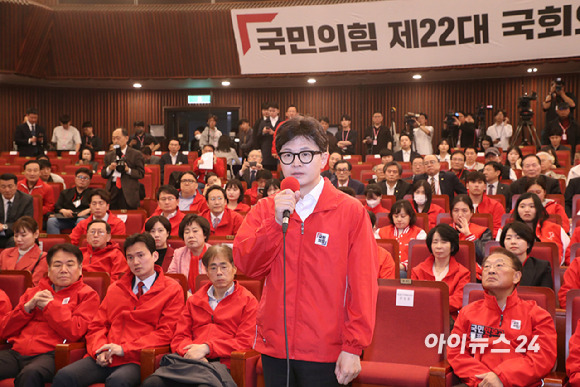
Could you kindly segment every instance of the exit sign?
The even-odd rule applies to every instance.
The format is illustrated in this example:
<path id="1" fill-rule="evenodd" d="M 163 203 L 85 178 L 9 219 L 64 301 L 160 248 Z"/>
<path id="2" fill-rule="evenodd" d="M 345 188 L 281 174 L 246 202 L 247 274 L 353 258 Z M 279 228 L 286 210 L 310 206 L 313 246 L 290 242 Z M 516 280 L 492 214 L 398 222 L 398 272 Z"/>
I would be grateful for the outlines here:
<path id="1" fill-rule="evenodd" d="M 211 95 L 188 95 L 188 104 L 210 104 L 211 102 Z"/>

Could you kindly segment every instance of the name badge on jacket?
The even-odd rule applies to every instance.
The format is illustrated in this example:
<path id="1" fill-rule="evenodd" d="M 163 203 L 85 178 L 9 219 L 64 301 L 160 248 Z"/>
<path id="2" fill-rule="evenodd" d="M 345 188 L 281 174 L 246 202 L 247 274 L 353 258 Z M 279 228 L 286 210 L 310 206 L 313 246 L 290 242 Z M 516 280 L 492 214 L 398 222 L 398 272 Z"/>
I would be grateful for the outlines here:
<path id="1" fill-rule="evenodd" d="M 315 240 L 315 244 L 318 245 L 326 247 L 328 243 L 329 235 L 324 233 L 318 232 L 317 232 Z"/>

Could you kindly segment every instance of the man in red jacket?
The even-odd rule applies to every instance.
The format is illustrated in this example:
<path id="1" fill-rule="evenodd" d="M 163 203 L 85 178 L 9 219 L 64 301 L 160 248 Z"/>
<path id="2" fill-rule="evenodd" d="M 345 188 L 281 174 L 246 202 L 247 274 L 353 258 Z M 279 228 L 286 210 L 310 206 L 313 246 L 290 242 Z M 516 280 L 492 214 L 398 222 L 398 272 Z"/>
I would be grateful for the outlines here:
<path id="1" fill-rule="evenodd" d="M 111 226 L 103 220 L 96 219 L 89 223 L 87 230 L 87 246 L 80 249 L 83 255 L 84 261 L 83 271 L 90 272 L 108 272 L 112 281 L 116 281 L 129 270 L 124 256 L 117 243 L 111 243 Z"/>
<path id="2" fill-rule="evenodd" d="M 368 215 L 358 200 L 338 191 L 327 179 L 321 178 L 320 173 L 328 159 L 328 140 L 319 122 L 311 118 L 298 117 L 287 121 L 279 127 L 276 139 L 276 146 L 284 176 L 297 178 L 300 186 L 297 192 L 286 189 L 274 196 L 260 200 L 247 215 L 234 240 L 234 257 L 237 267 L 245 274 L 255 278 L 266 277 L 266 284 L 257 317 L 257 334 L 255 348 L 261 352 L 266 386 L 286 385 L 286 355 L 290 358 L 290 375 L 294 383 L 317 386 L 347 384 L 360 373 L 360 356 L 364 348 L 370 344 L 375 324 L 378 268 L 377 247 Z M 285 210 L 290 212 L 284 250 L 282 227 Z M 286 353 L 285 328 L 287 333 L 289 351 Z M 288 281 L 284 288 L 284 272 Z"/>
<path id="3" fill-rule="evenodd" d="M 209 221 L 211 228 L 211 235 L 220 236 L 235 235 L 242 224 L 243 218 L 241 215 L 227 207 L 227 198 L 225 190 L 222 188 L 216 185 L 209 187 L 206 193 L 206 198 L 209 208 L 200 214 Z"/>
<path id="4" fill-rule="evenodd" d="M 17 186 L 19 191 L 32 195 L 38 195 L 42 196 L 42 206 L 43 215 L 46 215 L 54 210 L 55 202 L 54 193 L 51 187 L 40 179 L 40 163 L 36 160 L 29 160 L 24 165 L 23 173 L 25 178 L 18 182 Z"/>
<path id="5" fill-rule="evenodd" d="M 243 350 L 251 348 L 255 337 L 256 315 L 258 303 L 253 294 L 233 279 L 237 270 L 233 262 L 232 249 L 224 245 L 214 245 L 207 250 L 201 259 L 211 281 L 203 286 L 186 301 L 186 310 L 182 315 L 178 323 L 175 335 L 171 344 L 172 351 L 186 359 L 190 359 L 202 361 L 218 361 L 229 368 L 231 353 L 237 350 Z M 154 375 L 150 377 L 143 383 L 143 387 L 172 387 L 172 381 L 180 381 L 171 377 L 173 373 L 170 366 L 160 370 L 159 374 L 164 376 Z M 185 361 L 178 365 L 183 372 L 186 368 Z M 195 368 L 191 367 L 191 371 L 195 373 Z"/>
<path id="6" fill-rule="evenodd" d="M 52 381 L 55 370 L 54 353 L 56 344 L 79 341 L 84 337 L 90 322 L 96 313 L 100 302 L 98 294 L 81 280 L 81 269 L 83 257 L 78 247 L 68 244 L 60 244 L 52 247 L 47 254 L 48 276 L 39 282 L 38 286 L 28 289 L 20 299 L 19 304 L 0 321 L 0 338 L 12 344 L 12 349 L 0 351 L 0 379 L 15 378 L 14 386 L 41 386 Z"/>
<path id="7" fill-rule="evenodd" d="M 505 213 L 505 210 L 501 203 L 496 200 L 489 198 L 485 192 L 486 184 L 486 178 L 483 172 L 476 171 L 472 171 L 467 173 L 466 182 L 466 187 L 474 205 L 474 213 L 487 213 L 492 215 L 493 225 L 492 235 L 494 239 L 502 226 L 501 223 L 502 217 Z"/>
<path id="8" fill-rule="evenodd" d="M 178 235 L 179 231 L 179 226 L 185 215 L 179 208 L 179 192 L 175 187 L 168 185 L 164 185 L 159 188 L 157 192 L 157 197 L 158 205 L 157 209 L 153 212 L 152 216 L 162 215 L 169 220 L 171 225 L 171 235 Z M 142 232 L 145 232 L 145 226 L 143 226 Z M 146 223 L 150 218 L 149 218 L 144 222 Z"/>
<path id="9" fill-rule="evenodd" d="M 90 209 L 91 215 L 87 218 L 77 224 L 70 234 L 71 243 L 77 245 L 79 244 L 82 235 L 86 235 L 88 224 L 94 220 L 97 219 L 106 221 L 111 227 L 111 234 L 116 235 L 125 235 L 126 232 L 125 223 L 114 214 L 109 211 L 110 203 L 110 196 L 109 192 L 103 189 L 97 189 L 92 192 L 89 197 L 90 203 Z"/>
<path id="10" fill-rule="evenodd" d="M 184 295 L 181 286 L 174 280 L 164 276 L 162 269 L 154 264 L 158 256 L 155 250 L 155 242 L 151 234 L 134 234 L 126 239 L 124 247 L 130 271 L 119 280 L 112 284 L 95 317 L 91 323 L 86 338 L 88 356 L 60 370 L 54 378 L 53 386 L 88 386 L 95 383 L 105 383 L 112 386 L 137 386 L 140 382 L 140 357 L 141 349 L 165 345 L 169 345 L 174 334 L 176 324 L 184 305 Z"/>
<path id="11" fill-rule="evenodd" d="M 497 249 L 483 261 L 482 283 L 485 290 L 484 299 L 471 303 L 462 309 L 455 323 L 452 334 L 457 334 L 462 342 L 457 346 L 448 346 L 448 360 L 456 375 L 469 386 L 530 386 L 543 384 L 541 380 L 550 372 L 556 360 L 557 337 L 553 320 L 550 314 L 533 301 L 526 301 L 519 298 L 516 288 L 522 276 L 522 265 L 518 257 L 506 249 Z"/>

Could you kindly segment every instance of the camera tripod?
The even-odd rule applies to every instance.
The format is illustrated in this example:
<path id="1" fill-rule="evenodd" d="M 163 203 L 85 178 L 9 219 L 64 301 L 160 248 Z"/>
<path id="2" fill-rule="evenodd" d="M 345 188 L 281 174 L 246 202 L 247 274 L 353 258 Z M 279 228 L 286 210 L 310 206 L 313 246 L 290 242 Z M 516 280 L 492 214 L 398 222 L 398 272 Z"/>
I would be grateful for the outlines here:
<path id="1" fill-rule="evenodd" d="M 526 136 L 527 132 L 530 140 L 537 149 L 540 149 L 541 143 L 539 138 L 535 127 L 531 121 L 526 119 L 520 119 L 515 134 L 512 136 L 510 146 L 522 145 L 523 146 L 530 145 Z M 520 136 L 521 133 L 522 140 L 520 144 L 517 143 Z"/>

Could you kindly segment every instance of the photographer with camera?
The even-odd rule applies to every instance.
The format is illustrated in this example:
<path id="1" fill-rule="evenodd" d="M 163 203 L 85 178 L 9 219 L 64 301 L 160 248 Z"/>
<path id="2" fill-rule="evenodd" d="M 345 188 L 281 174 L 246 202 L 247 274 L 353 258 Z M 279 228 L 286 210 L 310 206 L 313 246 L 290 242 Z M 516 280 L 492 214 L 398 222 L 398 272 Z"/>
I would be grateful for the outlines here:
<path id="1" fill-rule="evenodd" d="M 509 142 L 513 133 L 513 129 L 509 122 L 507 115 L 505 111 L 501 109 L 494 111 L 494 124 L 487 128 L 487 135 L 491 137 L 493 142 L 493 147 L 501 148 L 505 151 L 509 146 Z"/>
<path id="2" fill-rule="evenodd" d="M 433 127 L 427 125 L 428 116 L 424 113 L 419 113 L 414 119 L 414 126 L 413 131 L 415 150 L 418 153 L 423 156 L 433 154 L 432 137 L 433 137 L 434 129 Z"/>
<path id="3" fill-rule="evenodd" d="M 549 94 L 546 97 L 542 103 L 543 109 L 546 114 L 546 127 L 552 121 L 559 117 L 555 109 L 560 103 L 564 102 L 568 103 L 572 114 L 576 106 L 576 98 L 573 93 L 565 91 L 565 83 L 562 78 L 557 78 L 551 82 Z M 543 142 L 544 146 L 548 144 L 548 142 Z"/>
<path id="4" fill-rule="evenodd" d="M 571 153 L 571 164 L 574 165 L 576 144 L 580 143 L 580 126 L 577 121 L 575 121 L 571 115 L 571 108 L 567 102 L 561 102 L 556 107 L 557 118 L 549 122 L 545 129 L 541 132 L 541 140 L 542 144 L 551 144 L 551 137 L 554 136 L 560 135 L 560 146 L 565 146 L 569 148 Z"/>
<path id="5" fill-rule="evenodd" d="M 476 145 L 475 130 L 475 122 L 473 117 L 471 114 L 467 114 L 462 111 L 450 112 L 447 114 L 444 122 L 446 127 L 442 133 L 442 138 L 446 137 L 450 139 L 452 147 L 457 148 Z"/>
<path id="6" fill-rule="evenodd" d="M 393 140 L 389 129 L 383 125 L 383 114 L 377 111 L 373 113 L 372 120 L 372 125 L 365 129 L 365 138 L 362 142 L 367 145 L 367 154 L 379 154 L 382 149 L 392 149 L 392 144 Z"/>
<path id="7" fill-rule="evenodd" d="M 127 129 L 123 128 L 116 128 L 112 134 L 112 139 L 114 150 L 107 153 L 104 159 L 104 166 L 101 172 L 103 178 L 108 179 L 106 188 L 111 194 L 110 209 L 137 209 L 140 204 L 140 193 L 139 180 L 143 178 L 145 173 L 144 166 L 144 159 L 141 152 L 127 146 L 129 138 Z"/>

